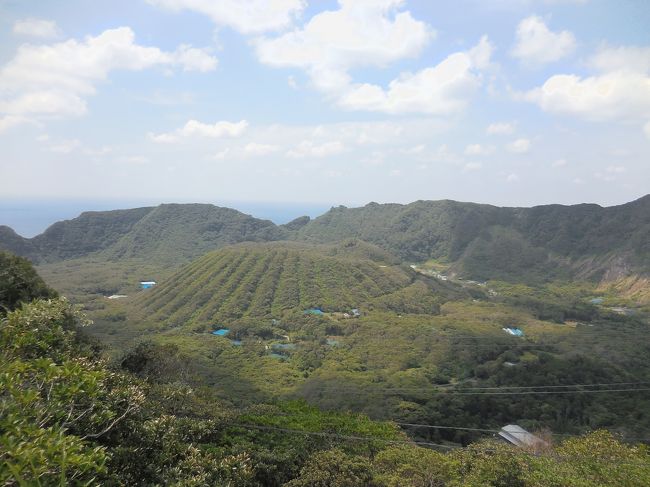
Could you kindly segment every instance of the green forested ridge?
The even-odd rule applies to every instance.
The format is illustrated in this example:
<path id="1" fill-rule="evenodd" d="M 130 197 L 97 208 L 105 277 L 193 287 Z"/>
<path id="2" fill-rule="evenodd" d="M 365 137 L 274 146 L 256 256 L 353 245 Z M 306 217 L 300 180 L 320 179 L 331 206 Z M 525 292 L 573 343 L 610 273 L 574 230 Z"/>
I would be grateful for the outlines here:
<path id="1" fill-rule="evenodd" d="M 75 219 L 55 224 L 34 239 L 24 239 L 6 227 L 0 228 L 0 247 L 30 258 L 36 262 L 50 262 L 92 255 L 103 260 L 116 261 L 135 258 L 167 265 L 184 264 L 210 250 L 226 245 L 246 241 L 300 240 L 316 243 L 327 243 L 350 239 L 363 240 L 378 246 L 407 261 L 425 261 L 432 258 L 447 263 L 453 272 L 479 280 L 496 279 L 535 282 L 558 278 L 574 277 L 612 280 L 623 276 L 650 273 L 650 195 L 627 204 L 605 208 L 591 204 L 569 206 L 549 205 L 530 208 L 500 208 L 495 206 L 451 201 L 418 201 L 407 205 L 371 203 L 361 208 L 336 207 L 313 221 L 304 216 L 279 227 L 270 221 L 260 220 L 230 209 L 198 204 L 172 205 L 107 212 L 88 212 Z"/>
<path id="2" fill-rule="evenodd" d="M 142 343 L 124 355 L 117 368 L 106 362 L 97 347 L 90 347 L 77 330 L 88 323 L 64 300 L 38 300 L 27 303 L 34 295 L 26 293 L 21 306 L 0 320 L 0 480 L 5 485 L 116 485 L 345 486 L 387 487 L 392 486 L 470 485 L 567 486 L 646 486 L 650 481 L 650 459 L 647 447 L 620 443 L 610 432 L 597 431 L 585 436 L 553 441 L 535 454 L 486 438 L 463 449 L 432 432 L 427 441 L 420 435 L 413 443 L 395 423 L 372 421 L 360 414 L 325 412 L 301 402 L 258 403 L 239 408 L 215 395 L 223 385 L 209 389 L 193 386 L 193 361 L 178 346 Z M 472 403 L 447 406 L 471 411 Z M 567 368 L 557 370 L 582 370 L 575 360 Z M 567 381 L 587 380 L 576 372 Z M 389 357 L 378 354 L 375 359 L 387 361 Z M 406 328 L 419 326 L 415 320 Z M 377 326 L 367 321 L 363 326 Z"/>
<path id="3" fill-rule="evenodd" d="M 270 221 L 260 220 L 231 209 L 204 204 L 164 204 L 156 207 L 96 212 L 87 212 L 74 219 L 55 223 L 43 233 L 31 239 L 20 238 L 7 227 L 0 227 L 0 247 L 27 257 L 38 263 L 44 263 L 95 255 L 104 260 L 112 261 L 130 258 L 140 258 L 150 262 L 166 264 L 184 263 L 220 246 L 245 241 L 274 240 L 284 233 Z"/>
<path id="4" fill-rule="evenodd" d="M 299 238 L 311 241 L 336 241 L 342 238 L 355 237 L 378 245 L 407 260 L 422 261 L 433 258 L 445 261 L 461 274 L 478 279 L 511 279 L 529 281 L 575 275 L 600 278 L 609 273 L 610 278 L 635 272 L 648 273 L 650 266 L 650 195 L 624 205 L 604 208 L 597 205 L 579 205 L 571 206 L 551 205 L 528 208 L 500 208 L 492 206 L 450 201 L 420 201 L 406 205 L 372 203 L 360 208 L 337 207 L 299 229 Z"/>
<path id="5" fill-rule="evenodd" d="M 184 263 L 218 247 L 245 241 L 259 241 L 278 240 L 284 232 L 270 221 L 257 219 L 232 209 L 202 204 L 167 204 L 157 207 L 138 222 L 128 233 L 105 252 L 105 256 L 111 260 L 137 257 L 167 264 Z"/>
<path id="6" fill-rule="evenodd" d="M 69 220 L 57 222 L 49 227 L 45 232 L 31 239 L 12 239 L 8 241 L 1 237 L 5 236 L 0 233 L 0 247 L 31 259 L 35 262 L 48 262 L 74 258 L 103 250 L 116 242 L 121 238 L 144 216 L 153 210 L 153 208 L 139 208 L 133 209 L 82 213 L 79 217 Z"/>

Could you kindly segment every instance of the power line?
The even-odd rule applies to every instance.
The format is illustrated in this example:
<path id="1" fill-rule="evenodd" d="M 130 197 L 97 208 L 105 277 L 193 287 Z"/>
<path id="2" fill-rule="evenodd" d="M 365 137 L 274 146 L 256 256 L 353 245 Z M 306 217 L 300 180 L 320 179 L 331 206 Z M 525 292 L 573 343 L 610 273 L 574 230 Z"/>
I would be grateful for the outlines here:
<path id="1" fill-rule="evenodd" d="M 466 390 L 458 389 L 446 390 L 433 385 L 431 389 L 421 388 L 403 388 L 395 387 L 371 390 L 363 389 L 359 386 L 340 387 L 332 384 L 305 392 L 324 390 L 333 390 L 336 392 L 351 392 L 355 393 L 364 392 L 401 393 L 415 393 L 420 392 L 428 394 L 456 396 L 518 396 L 544 394 L 597 394 L 625 392 L 645 392 L 650 391 L 650 387 L 629 388 L 607 389 L 576 389 L 571 391 L 563 390 L 530 390 L 498 391 L 492 390 L 486 391 L 470 389 Z M 543 385 L 538 388 L 542 389 Z"/>
<path id="2" fill-rule="evenodd" d="M 490 390 L 513 389 L 527 389 L 550 388 L 563 388 L 586 387 L 624 386 L 629 385 L 641 385 L 650 384 L 650 381 L 636 381 L 632 382 L 597 383 L 582 384 L 546 385 L 524 386 L 511 386 L 507 385 L 497 386 L 488 386 L 474 387 L 472 386 L 466 387 L 462 390 Z M 433 387 L 455 387 L 455 384 L 434 385 Z"/>
<path id="3" fill-rule="evenodd" d="M 499 433 L 500 430 L 479 428 L 461 427 L 435 425 L 416 424 L 412 423 L 394 422 L 399 426 L 418 427 L 426 428 L 431 429 L 439 429 L 456 430 L 476 432 L 489 433 Z"/>
<path id="4" fill-rule="evenodd" d="M 338 438 L 346 440 L 357 441 L 379 442 L 387 444 L 398 444 L 417 445 L 442 448 L 450 450 L 459 450 L 466 449 L 463 447 L 430 442 L 403 440 L 391 440 L 384 438 L 365 436 L 345 435 L 337 433 L 318 431 L 309 431 L 271 426 L 242 423 L 231 423 L 231 426 L 283 433 L 332 438 Z M 577 459 L 600 460 L 613 464 L 632 466 L 641 466 L 650 467 L 650 463 L 645 462 L 633 463 L 619 462 L 612 459 L 601 459 L 597 457 L 591 457 L 583 455 L 573 455 L 569 456 L 551 455 L 551 458 L 561 460 L 573 460 Z M 513 450 L 498 450 L 494 448 L 480 448 L 480 445 L 472 444 L 469 449 L 474 451 L 512 454 L 517 455 L 536 456 L 531 453 L 521 449 Z"/>
<path id="5" fill-rule="evenodd" d="M 393 422 L 400 426 L 416 427 L 423 428 L 441 430 L 443 429 L 448 430 L 455 430 L 488 433 L 499 433 L 501 430 L 482 428 L 461 427 L 441 425 L 435 425 L 411 423 L 399 422 Z M 630 437 L 623 437 L 623 441 L 637 441 L 650 442 L 650 438 Z M 584 436 L 582 435 L 559 433 L 550 433 L 554 436 L 577 438 Z M 520 434 L 530 434 L 527 432 L 508 431 L 508 433 L 513 435 Z"/>
<path id="6" fill-rule="evenodd" d="M 388 419 L 387 422 L 403 427 L 412 427 L 441 430 L 454 430 L 474 432 L 498 434 L 501 430 L 489 428 L 468 427 L 464 427 L 444 425 L 436 425 L 393 421 Z M 585 436 L 578 434 L 556 433 L 551 432 L 552 436 L 556 436 L 572 438 L 579 438 Z M 629 437 L 620 438 L 624 441 L 639 441 L 650 442 L 650 438 L 634 437 Z M 294 414 L 284 414 L 279 417 L 290 419 L 301 419 L 301 416 Z M 515 432 L 508 432 L 515 435 L 518 434 L 530 434 L 527 432 Z M 298 432 L 303 430 L 294 430 Z"/>
<path id="7" fill-rule="evenodd" d="M 376 441 L 391 444 L 415 444 L 425 446 L 432 446 L 450 449 L 458 449 L 463 447 L 428 442 L 405 440 L 389 440 L 384 438 L 363 436 L 345 435 L 337 433 L 325 432 L 316 432 L 285 428 L 259 425 L 236 423 L 232 423 L 233 426 L 263 430 L 302 434 L 310 436 L 329 437 L 357 441 Z"/>

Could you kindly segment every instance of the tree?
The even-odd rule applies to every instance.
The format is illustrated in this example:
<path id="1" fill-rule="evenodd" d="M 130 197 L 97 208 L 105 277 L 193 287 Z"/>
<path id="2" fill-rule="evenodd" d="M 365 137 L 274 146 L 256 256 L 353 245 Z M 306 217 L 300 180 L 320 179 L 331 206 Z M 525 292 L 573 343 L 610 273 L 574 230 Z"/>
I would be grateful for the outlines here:
<path id="1" fill-rule="evenodd" d="M 286 487 L 354 487 L 373 486 L 371 469 L 369 461 L 363 457 L 349 456 L 339 449 L 333 449 L 316 453 L 308 460 L 302 469 L 299 477 L 285 484 Z"/>
<path id="2" fill-rule="evenodd" d="M 42 278 L 37 274 L 30 261 L 24 258 L 17 256 L 5 251 L 0 251 L 0 315 L 13 310 L 21 304 L 37 298 L 55 298 L 58 294 L 46 285 Z"/>

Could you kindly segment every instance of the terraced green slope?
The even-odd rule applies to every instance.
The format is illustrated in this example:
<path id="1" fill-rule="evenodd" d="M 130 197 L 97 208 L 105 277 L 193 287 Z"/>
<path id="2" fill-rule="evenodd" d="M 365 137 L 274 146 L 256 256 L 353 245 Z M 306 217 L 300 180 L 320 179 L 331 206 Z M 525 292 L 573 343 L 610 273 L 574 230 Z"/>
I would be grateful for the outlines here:
<path id="1" fill-rule="evenodd" d="M 327 312 L 348 311 L 352 308 L 371 305 L 383 309 L 397 309 L 405 294 L 412 293 L 420 297 L 427 295 L 428 312 L 436 312 L 436 296 L 448 295 L 452 289 L 437 292 L 436 287 L 441 285 L 417 275 L 409 269 L 389 262 L 390 258 L 386 253 L 362 242 L 348 242 L 335 246 L 314 246 L 290 242 L 257 244 L 240 244 L 209 253 L 183 268 L 155 288 L 142 293 L 131 302 L 132 316 L 148 323 L 163 323 L 168 327 L 188 326 L 194 329 L 244 318 L 279 318 L 288 313 L 318 307 Z M 370 255 L 375 259 L 359 258 L 359 254 Z"/>

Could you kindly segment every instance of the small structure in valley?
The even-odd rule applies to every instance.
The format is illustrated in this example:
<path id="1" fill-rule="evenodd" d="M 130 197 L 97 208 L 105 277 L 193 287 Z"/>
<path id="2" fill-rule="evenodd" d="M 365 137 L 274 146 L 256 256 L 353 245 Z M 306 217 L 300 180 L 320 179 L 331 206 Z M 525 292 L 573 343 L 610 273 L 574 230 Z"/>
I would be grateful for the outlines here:
<path id="1" fill-rule="evenodd" d="M 537 450 L 542 448 L 548 445 L 547 442 L 515 424 L 503 426 L 497 435 L 503 440 L 520 448 L 523 448 Z"/>
<path id="2" fill-rule="evenodd" d="M 501 329 L 507 333 L 513 336 L 520 337 L 524 336 L 524 334 L 522 330 L 518 328 L 514 327 L 505 327 Z"/>
<path id="3" fill-rule="evenodd" d="M 230 330 L 226 328 L 220 328 L 212 332 L 213 335 L 220 336 L 227 336 L 225 335 L 229 334 Z"/>
<path id="4" fill-rule="evenodd" d="M 154 281 L 140 281 L 140 287 L 143 289 L 147 289 L 151 288 L 156 285 L 156 282 Z"/>

